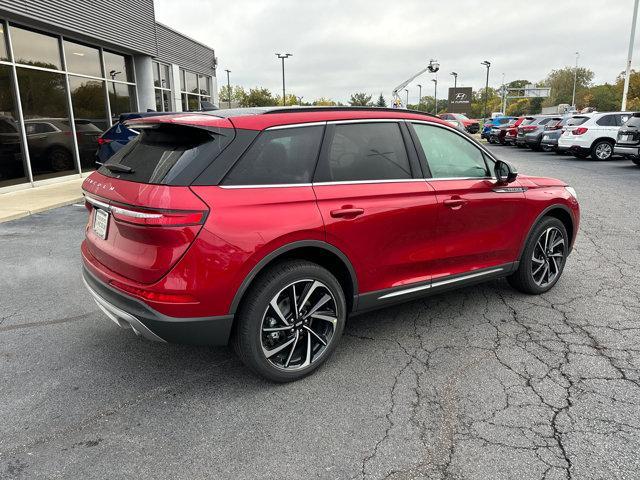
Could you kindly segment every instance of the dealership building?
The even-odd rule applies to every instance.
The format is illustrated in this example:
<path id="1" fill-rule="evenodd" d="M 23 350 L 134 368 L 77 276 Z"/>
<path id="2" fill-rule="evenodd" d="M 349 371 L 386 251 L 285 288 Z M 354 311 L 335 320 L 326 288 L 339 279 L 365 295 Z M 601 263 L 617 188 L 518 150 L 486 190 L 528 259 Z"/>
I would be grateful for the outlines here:
<path id="1" fill-rule="evenodd" d="M 95 153 L 99 136 L 115 122 L 121 113 L 152 110 L 159 111 L 199 110 L 202 100 L 218 105 L 215 50 L 155 21 L 153 0 L 78 1 L 74 0 L 0 0 L 0 193 L 86 175 L 95 168 Z"/>

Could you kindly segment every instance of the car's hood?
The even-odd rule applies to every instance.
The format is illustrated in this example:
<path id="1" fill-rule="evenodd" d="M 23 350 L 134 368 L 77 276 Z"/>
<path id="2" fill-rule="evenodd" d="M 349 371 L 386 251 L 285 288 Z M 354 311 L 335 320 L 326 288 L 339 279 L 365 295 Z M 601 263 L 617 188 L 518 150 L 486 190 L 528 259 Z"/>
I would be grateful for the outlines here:
<path id="1" fill-rule="evenodd" d="M 560 187 L 568 185 L 567 183 L 561 180 L 553 178 L 545 177 L 541 177 L 531 176 L 519 174 L 517 178 L 521 185 L 527 187 L 532 188 L 554 186 L 558 186 Z"/>

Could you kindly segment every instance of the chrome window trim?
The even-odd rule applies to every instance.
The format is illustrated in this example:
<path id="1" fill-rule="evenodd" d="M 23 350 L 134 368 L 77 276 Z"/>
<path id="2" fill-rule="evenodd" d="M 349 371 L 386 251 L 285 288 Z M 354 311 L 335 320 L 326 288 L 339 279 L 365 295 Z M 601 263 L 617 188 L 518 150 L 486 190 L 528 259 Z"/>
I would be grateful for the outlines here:
<path id="1" fill-rule="evenodd" d="M 444 177 L 438 178 L 440 177 L 434 177 L 426 178 L 425 180 L 430 183 L 436 181 L 441 181 L 464 180 L 496 180 L 495 177 L 483 176 L 485 177 Z"/>
<path id="2" fill-rule="evenodd" d="M 218 185 L 218 187 L 225 189 L 235 189 L 258 188 L 279 188 L 302 187 L 327 186 L 338 185 L 369 184 L 392 183 L 424 182 L 426 179 L 422 178 L 412 179 L 400 179 L 370 180 L 325 182 L 303 183 L 281 184 L 248 185 Z"/>
<path id="3" fill-rule="evenodd" d="M 397 118 L 372 118 L 368 119 L 355 119 L 333 120 L 327 121 L 327 124 L 334 125 L 343 124 L 366 123 L 399 123 L 404 121 L 407 119 Z"/>
<path id="4" fill-rule="evenodd" d="M 270 188 L 280 188 L 303 187 L 310 187 L 314 184 L 310 183 L 294 183 L 290 184 L 268 184 L 246 185 L 223 185 L 221 184 L 217 186 L 224 189 L 237 189 Z"/>
<path id="5" fill-rule="evenodd" d="M 378 300 L 382 300 L 420 291 L 445 285 L 482 276 L 488 275 L 492 273 L 496 273 L 505 270 L 501 267 L 485 271 L 469 274 L 454 278 L 447 279 L 420 286 L 412 287 L 383 295 L 377 298 Z"/>
<path id="6" fill-rule="evenodd" d="M 295 123 L 294 124 L 278 125 L 265 128 L 263 131 L 269 131 L 286 129 L 295 128 L 307 127 L 318 126 L 323 126 L 328 123 L 325 121 L 319 121 L 315 122 Z"/>

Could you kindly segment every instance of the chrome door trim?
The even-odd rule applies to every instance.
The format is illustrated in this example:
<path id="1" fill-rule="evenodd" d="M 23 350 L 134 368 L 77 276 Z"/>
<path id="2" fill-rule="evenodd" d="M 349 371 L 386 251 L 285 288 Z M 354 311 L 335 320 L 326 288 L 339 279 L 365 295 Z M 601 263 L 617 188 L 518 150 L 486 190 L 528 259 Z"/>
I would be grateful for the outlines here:
<path id="1" fill-rule="evenodd" d="M 278 125 L 265 128 L 264 131 L 277 130 L 305 127 L 316 126 L 322 126 L 326 125 L 327 121 L 318 121 L 314 122 L 297 123 L 282 125 Z"/>

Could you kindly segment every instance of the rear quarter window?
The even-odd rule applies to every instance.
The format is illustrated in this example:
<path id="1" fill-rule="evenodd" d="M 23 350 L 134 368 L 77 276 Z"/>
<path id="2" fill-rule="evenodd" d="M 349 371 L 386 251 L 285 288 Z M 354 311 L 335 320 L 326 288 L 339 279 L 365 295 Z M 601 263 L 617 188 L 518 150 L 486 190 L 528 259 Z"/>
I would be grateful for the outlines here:
<path id="1" fill-rule="evenodd" d="M 572 117 L 567 120 L 566 125 L 569 126 L 578 126 L 583 124 L 591 117 L 579 117 L 575 116 L 577 117 Z"/>
<path id="2" fill-rule="evenodd" d="M 221 183 L 224 185 L 269 185 L 310 183 L 315 167 L 324 130 L 324 126 L 310 126 L 268 130 L 262 132 L 255 142 L 233 167 Z"/>
<path id="3" fill-rule="evenodd" d="M 596 120 L 596 124 L 600 126 L 617 126 L 616 116 L 614 115 L 605 115 L 600 118 L 600 119 Z"/>

